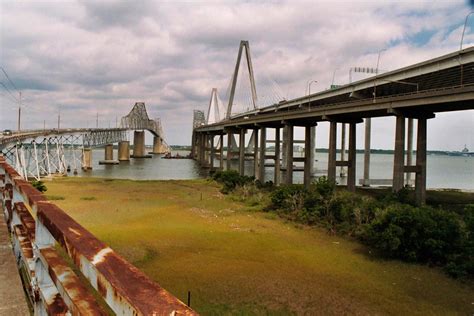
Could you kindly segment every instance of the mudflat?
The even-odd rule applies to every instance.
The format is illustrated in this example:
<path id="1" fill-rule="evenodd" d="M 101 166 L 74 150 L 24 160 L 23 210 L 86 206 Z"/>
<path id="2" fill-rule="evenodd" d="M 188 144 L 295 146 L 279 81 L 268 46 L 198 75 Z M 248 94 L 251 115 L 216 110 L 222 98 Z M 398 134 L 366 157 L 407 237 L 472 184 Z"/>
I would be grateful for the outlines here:
<path id="1" fill-rule="evenodd" d="M 185 302 L 190 291 L 192 308 L 205 315 L 290 314 L 308 315 L 373 314 L 443 315 L 474 313 L 474 285 L 450 278 L 437 268 L 381 259 L 355 240 L 328 234 L 323 228 L 310 227 L 283 220 L 275 215 L 257 210 L 220 193 L 218 184 L 204 180 L 137 181 L 91 178 L 65 178 L 47 182 L 47 196 L 85 227 L 166 289 Z"/>

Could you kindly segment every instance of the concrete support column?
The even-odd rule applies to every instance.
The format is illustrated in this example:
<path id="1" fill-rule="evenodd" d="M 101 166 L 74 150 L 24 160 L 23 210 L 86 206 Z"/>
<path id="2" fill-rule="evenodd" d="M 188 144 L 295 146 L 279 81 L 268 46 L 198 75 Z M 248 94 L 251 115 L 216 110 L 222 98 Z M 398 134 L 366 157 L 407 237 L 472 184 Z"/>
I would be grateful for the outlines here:
<path id="1" fill-rule="evenodd" d="M 310 155 L 310 165 L 311 175 L 315 174 L 314 173 L 315 166 L 315 162 L 316 152 L 315 154 L 316 146 L 316 128 L 317 124 L 315 122 L 315 126 L 311 126 L 311 139 L 310 146 L 311 150 Z"/>
<path id="2" fill-rule="evenodd" d="M 210 165 L 210 149 L 209 145 L 210 141 L 210 135 L 206 134 L 203 133 L 203 139 L 204 145 L 203 147 L 204 151 L 204 155 L 203 159 L 204 163 L 203 165 L 207 167 L 211 166 Z"/>
<path id="3" fill-rule="evenodd" d="M 254 174 L 254 177 L 258 179 L 259 171 L 259 161 L 258 157 L 259 153 L 258 141 L 259 137 L 258 137 L 259 132 L 258 129 L 254 129 L 252 134 L 251 141 L 253 141 L 253 144 L 251 145 L 253 148 L 254 171 L 253 176 Z"/>
<path id="4" fill-rule="evenodd" d="M 328 180 L 329 180 L 335 183 L 336 181 L 336 150 L 337 128 L 337 123 L 331 120 L 330 125 L 329 142 L 328 163 Z"/>
<path id="5" fill-rule="evenodd" d="M 404 180 L 404 161 L 405 127 L 405 118 L 400 115 L 396 117 L 395 143 L 394 156 L 393 181 L 392 192 L 398 192 L 403 188 Z"/>
<path id="6" fill-rule="evenodd" d="M 224 141 L 223 134 L 220 134 L 219 139 L 220 147 L 220 151 L 219 168 L 221 170 L 223 170 L 224 166 L 223 158 L 224 146 Z"/>
<path id="7" fill-rule="evenodd" d="M 266 145 L 266 129 L 265 127 L 261 127 L 260 132 L 260 143 L 259 150 L 260 154 L 259 159 L 259 167 L 258 180 L 260 180 L 263 184 L 265 181 L 265 165 Z"/>
<path id="8" fill-rule="evenodd" d="M 280 157 L 280 128 L 278 127 L 276 128 L 275 129 L 275 158 L 274 163 L 275 167 L 274 172 L 274 183 L 277 187 L 280 183 L 281 174 Z"/>
<path id="9" fill-rule="evenodd" d="M 424 205 L 426 202 L 426 162 L 427 140 L 427 119 L 425 118 L 418 119 L 417 134 L 417 142 L 416 163 L 418 170 L 417 174 L 416 172 L 415 189 L 416 203 L 419 205 Z"/>
<path id="10" fill-rule="evenodd" d="M 292 184 L 293 182 L 293 149 L 294 129 L 292 125 L 288 124 L 284 127 L 286 127 L 286 138 L 284 141 L 286 144 L 286 180 L 286 184 Z"/>
<path id="11" fill-rule="evenodd" d="M 153 141 L 153 149 L 152 154 L 159 154 L 163 153 L 162 146 L 162 138 L 158 136 L 154 136 Z"/>
<path id="12" fill-rule="evenodd" d="M 86 171 L 87 170 L 92 170 L 92 152 L 91 148 L 84 148 L 83 152 L 82 163 L 82 169 Z"/>
<path id="13" fill-rule="evenodd" d="M 129 161 L 130 159 L 130 154 L 129 141 L 120 141 L 118 147 L 118 160 L 121 161 Z"/>
<path id="14" fill-rule="evenodd" d="M 227 135 L 227 144 L 226 163 L 226 170 L 231 170 L 231 166 L 232 150 L 233 150 L 232 145 L 232 138 L 233 136 L 231 132 L 228 132 Z"/>
<path id="15" fill-rule="evenodd" d="M 345 161 L 346 147 L 346 123 L 342 123 L 341 126 L 341 146 L 340 159 L 341 161 Z M 346 173 L 345 172 L 345 168 L 346 167 L 342 166 L 340 168 L 340 177 L 344 177 Z"/>
<path id="16" fill-rule="evenodd" d="M 347 185 L 347 189 L 352 192 L 355 192 L 356 184 L 356 123 L 349 123 L 349 145 L 348 162 Z"/>
<path id="17" fill-rule="evenodd" d="M 370 185 L 370 162 L 371 140 L 371 118 L 366 118 L 365 121 L 365 142 L 364 147 L 365 145 L 364 154 L 364 167 L 363 186 L 369 187 Z"/>
<path id="18" fill-rule="evenodd" d="M 287 136 L 288 126 L 284 126 L 283 128 L 282 137 L 282 165 L 286 168 L 287 161 L 286 156 L 287 158 L 287 149 L 286 151 L 287 146 L 286 139 L 287 141 Z"/>
<path id="19" fill-rule="evenodd" d="M 145 136 L 144 131 L 134 131 L 134 145 L 132 158 L 142 158 L 146 157 L 145 152 Z"/>
<path id="20" fill-rule="evenodd" d="M 406 164 L 409 166 L 413 165 L 413 118 L 408 118 L 407 137 L 407 160 Z M 409 172 L 405 175 L 406 179 L 405 183 L 406 185 L 410 185 L 411 179 L 411 173 Z"/>
<path id="21" fill-rule="evenodd" d="M 113 144 L 106 144 L 105 149 L 104 158 L 106 161 L 109 160 L 113 160 Z"/>
<path id="22" fill-rule="evenodd" d="M 246 130 L 242 128 L 241 130 L 240 128 L 239 147 L 239 173 L 242 177 L 245 173 L 244 167 L 245 159 L 245 136 Z"/>
<path id="23" fill-rule="evenodd" d="M 206 144 L 205 139 L 206 135 L 204 133 L 200 133 L 199 136 L 199 162 L 203 167 L 205 164 Z"/>
<path id="24" fill-rule="evenodd" d="M 210 138 L 209 142 L 210 148 L 210 169 L 213 170 L 214 168 L 215 149 L 214 146 L 214 135 L 210 134 L 212 135 L 209 135 Z"/>
<path id="25" fill-rule="evenodd" d="M 312 169 L 312 165 L 311 160 L 312 158 L 311 151 L 315 151 L 312 148 L 311 144 L 314 143 L 313 137 L 312 130 L 313 127 L 309 126 L 305 126 L 305 137 L 304 142 L 305 140 L 304 165 L 304 183 L 305 187 L 309 187 L 311 183 Z"/>

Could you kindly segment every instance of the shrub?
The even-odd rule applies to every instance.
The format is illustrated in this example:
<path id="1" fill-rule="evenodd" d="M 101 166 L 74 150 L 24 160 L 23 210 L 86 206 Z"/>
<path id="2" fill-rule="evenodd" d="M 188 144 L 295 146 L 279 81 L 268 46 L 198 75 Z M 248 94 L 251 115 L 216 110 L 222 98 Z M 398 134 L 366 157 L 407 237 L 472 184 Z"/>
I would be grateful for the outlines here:
<path id="1" fill-rule="evenodd" d="M 452 256 L 462 251 L 465 236 L 459 220 L 456 215 L 451 213 L 426 207 L 422 208 L 418 208 L 402 204 L 393 204 L 378 216 L 372 223 L 368 225 L 364 234 L 362 234 L 363 240 L 370 245 L 381 251 L 383 255 L 408 261 L 422 262 L 424 263 L 429 262 L 443 265 L 447 263 Z"/>
<path id="2" fill-rule="evenodd" d="M 279 209 L 286 213 L 289 213 L 301 210 L 303 209 L 307 192 L 303 185 L 295 184 L 289 185 L 283 185 L 275 189 L 271 194 L 271 201 L 273 209 Z"/>
<path id="3" fill-rule="evenodd" d="M 212 178 L 216 181 L 223 184 L 222 193 L 227 194 L 234 190 L 238 186 L 242 186 L 246 184 L 254 182 L 254 177 L 245 176 L 241 176 L 237 171 L 233 170 L 226 171 L 218 171 L 213 174 Z"/>
<path id="4" fill-rule="evenodd" d="M 46 186 L 42 181 L 38 180 L 33 180 L 31 183 L 34 188 L 35 188 L 42 193 L 43 193 L 47 191 L 47 187 Z"/>

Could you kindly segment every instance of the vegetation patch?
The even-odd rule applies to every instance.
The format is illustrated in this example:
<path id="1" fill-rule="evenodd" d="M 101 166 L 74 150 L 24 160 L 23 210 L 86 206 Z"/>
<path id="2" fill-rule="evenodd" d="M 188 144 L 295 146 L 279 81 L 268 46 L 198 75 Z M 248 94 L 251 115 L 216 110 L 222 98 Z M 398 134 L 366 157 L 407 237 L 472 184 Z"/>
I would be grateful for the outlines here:
<path id="1" fill-rule="evenodd" d="M 227 194 L 219 192 L 223 184 L 207 180 L 140 181 L 120 180 L 105 183 L 102 179 L 69 177 L 48 182 L 49 193 L 67 197 L 55 203 L 86 228 L 171 293 L 186 303 L 188 291 L 191 291 L 191 307 L 203 315 L 322 315 L 360 314 L 371 315 L 471 315 L 474 284 L 447 277 L 440 269 L 398 260 L 381 260 L 380 251 L 374 246 L 367 246 L 357 240 L 367 224 L 361 224 L 358 229 L 340 222 L 340 218 L 351 218 L 353 223 L 364 222 L 362 211 L 359 219 L 350 212 L 339 212 L 332 208 L 335 204 L 351 205 L 362 199 L 378 208 L 383 197 L 358 197 L 337 188 L 325 196 L 324 190 L 309 195 L 321 198 L 327 196 L 334 200 L 322 208 L 321 215 L 330 206 L 332 225 L 320 215 L 310 224 L 296 213 L 271 207 L 271 196 L 278 188 L 261 186 L 258 191 L 243 189 L 249 197 L 263 195 L 261 206 L 252 207 L 238 197 L 239 187 Z M 90 208 L 90 202 L 79 199 L 85 196 L 97 196 L 98 200 Z M 376 215 L 372 221 L 377 220 L 379 211 L 375 210 Z M 128 199 L 132 191 L 134 199 Z M 262 184 L 252 181 L 257 187 Z"/>
<path id="2" fill-rule="evenodd" d="M 65 200 L 65 197 L 64 196 L 54 195 L 45 195 L 48 200 L 52 201 Z"/>
<path id="3" fill-rule="evenodd" d="M 85 197 L 80 197 L 80 200 L 91 201 L 97 200 L 97 198 L 93 196 L 83 196 Z"/>

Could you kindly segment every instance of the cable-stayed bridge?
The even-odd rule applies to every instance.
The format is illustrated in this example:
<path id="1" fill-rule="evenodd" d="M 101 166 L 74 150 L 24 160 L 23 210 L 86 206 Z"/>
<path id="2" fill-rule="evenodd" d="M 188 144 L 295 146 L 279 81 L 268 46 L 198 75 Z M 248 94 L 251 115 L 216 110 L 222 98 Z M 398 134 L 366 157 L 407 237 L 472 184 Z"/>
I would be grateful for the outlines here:
<path id="1" fill-rule="evenodd" d="M 239 161 L 237 169 L 244 175 L 244 162 L 247 157 L 254 160 L 254 176 L 261 181 L 271 180 L 277 183 L 293 183 L 293 171 L 304 171 L 304 184 L 309 185 L 314 173 L 314 156 L 316 127 L 319 122 L 329 122 L 329 146 L 327 175 L 330 180 L 336 181 L 336 167 L 347 169 L 347 188 L 352 191 L 356 188 L 356 125 L 365 121 L 365 140 L 364 177 L 358 182 L 364 186 L 383 184 L 392 185 L 394 192 L 411 183 L 411 178 L 414 173 L 417 203 L 424 204 L 426 191 L 426 155 L 427 121 L 440 112 L 474 110 L 474 48 L 468 48 L 403 68 L 379 74 L 378 68 L 373 72 L 375 76 L 312 94 L 309 85 L 308 94 L 291 100 L 281 99 L 269 104 L 259 104 L 248 41 L 241 41 L 230 87 L 230 91 L 224 115 L 216 109 L 219 105 L 211 95 L 207 119 L 202 111 L 194 111 L 192 147 L 194 156 L 204 167 L 231 169 L 231 160 L 235 159 Z M 396 122 L 394 149 L 393 179 L 370 179 L 370 156 L 371 118 L 393 116 Z M 236 111 L 235 95 L 239 80 L 247 80 L 247 93 L 251 102 L 245 111 Z M 273 160 L 274 174 L 273 179 L 265 179 L 266 160 Z M 337 125 L 342 125 L 341 156 L 337 157 Z M 305 149 L 304 157 L 293 157 L 294 146 L 303 142 Z M 294 127 L 305 128 L 304 140 L 294 140 Z M 273 154 L 266 154 L 266 148 L 270 142 L 275 148 Z M 270 140 L 266 136 L 268 129 L 274 130 L 275 138 Z M 347 157 L 345 129 L 347 124 L 349 130 Z M 305 163 L 301 170 L 293 166 L 296 161 Z M 244 75 L 240 76 L 242 57 L 246 62 L 243 68 Z M 219 118 L 209 119 L 212 113 L 219 113 Z M 416 119 L 416 145 L 413 140 Z M 285 178 L 281 180 L 281 171 L 285 171 Z M 215 159 L 220 160 L 217 167 L 214 163 Z M 416 160 L 414 156 L 414 146 L 416 147 Z"/>

